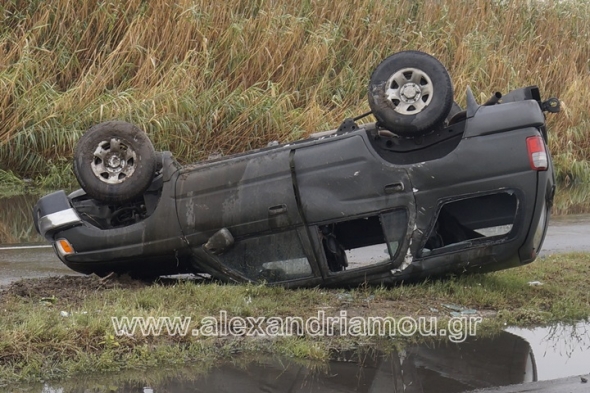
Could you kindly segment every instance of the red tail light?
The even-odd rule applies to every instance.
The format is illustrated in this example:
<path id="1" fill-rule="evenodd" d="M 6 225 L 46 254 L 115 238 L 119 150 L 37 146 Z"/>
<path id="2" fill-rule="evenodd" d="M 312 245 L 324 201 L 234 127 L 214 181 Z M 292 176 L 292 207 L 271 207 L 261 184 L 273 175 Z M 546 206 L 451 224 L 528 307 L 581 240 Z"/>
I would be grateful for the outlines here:
<path id="1" fill-rule="evenodd" d="M 547 170 L 548 164 L 548 156 L 546 150 L 544 141 L 541 136 L 534 136 L 532 137 L 528 137 L 526 141 L 527 143 L 527 147 L 531 168 L 534 170 L 540 171 Z"/>

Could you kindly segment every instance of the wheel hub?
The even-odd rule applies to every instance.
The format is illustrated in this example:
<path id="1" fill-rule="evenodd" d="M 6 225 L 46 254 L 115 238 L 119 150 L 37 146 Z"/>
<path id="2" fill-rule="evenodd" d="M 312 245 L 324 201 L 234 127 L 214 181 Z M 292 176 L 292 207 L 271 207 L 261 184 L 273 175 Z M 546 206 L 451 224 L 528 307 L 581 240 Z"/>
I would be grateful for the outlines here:
<path id="1" fill-rule="evenodd" d="M 388 100 L 391 104 L 396 112 L 403 115 L 415 115 L 421 112 L 428 107 L 432 99 L 434 91 L 433 84 L 428 74 L 423 70 L 416 68 L 404 68 L 394 73 L 387 82 L 388 87 L 385 93 Z"/>
<path id="2" fill-rule="evenodd" d="M 93 172 L 96 177 L 103 182 L 109 184 L 120 184 L 133 174 L 136 168 L 136 153 L 122 140 L 118 138 L 111 138 L 110 140 L 100 142 L 96 148 L 91 166 Z"/>
<path id="3" fill-rule="evenodd" d="M 420 98 L 421 94 L 421 89 L 417 84 L 413 83 L 406 83 L 400 90 L 400 95 L 403 100 L 408 103 L 413 103 L 415 102 Z"/>
<path id="4" fill-rule="evenodd" d="M 111 155 L 107 161 L 108 165 L 106 166 L 110 169 L 116 170 L 120 171 L 123 165 L 124 166 L 126 161 L 122 161 L 118 156 L 119 155 Z"/>

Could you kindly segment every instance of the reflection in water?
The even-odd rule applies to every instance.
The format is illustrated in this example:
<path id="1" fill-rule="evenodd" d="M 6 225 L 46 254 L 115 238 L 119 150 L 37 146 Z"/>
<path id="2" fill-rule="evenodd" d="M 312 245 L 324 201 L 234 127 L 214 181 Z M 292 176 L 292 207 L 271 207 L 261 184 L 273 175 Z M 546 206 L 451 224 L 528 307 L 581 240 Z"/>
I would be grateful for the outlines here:
<path id="1" fill-rule="evenodd" d="M 19 195 L 21 196 L 3 197 L 0 198 L 0 244 L 31 243 L 43 242 L 44 240 L 35 230 L 32 218 L 32 208 L 40 196 L 35 195 Z"/>
<path id="2" fill-rule="evenodd" d="M 590 213 L 590 198 L 587 197 L 590 195 L 590 184 L 579 184 L 575 186 L 568 186 L 558 185 L 556 192 L 555 202 L 553 208 L 553 215 L 565 215 L 586 214 Z"/>
<path id="3" fill-rule="evenodd" d="M 509 331 L 522 337 L 528 341 L 534 349 L 535 357 L 539 375 L 539 380 L 549 380 L 574 375 L 586 375 L 590 370 L 590 323 L 586 322 L 582 322 L 573 326 L 560 324 L 555 326 L 531 329 L 510 328 Z"/>
<path id="4" fill-rule="evenodd" d="M 146 393 L 210 391 L 217 392 L 362 392 L 368 393 L 389 391 L 410 393 L 447 392 L 461 392 L 479 388 L 498 386 L 536 380 L 536 368 L 530 346 L 523 338 L 507 332 L 503 332 L 494 338 L 473 338 L 461 344 L 454 344 L 447 341 L 436 344 L 410 346 L 396 353 L 387 354 L 371 351 L 338 354 L 328 363 L 303 362 L 291 359 L 272 357 L 241 363 L 223 363 L 211 368 L 206 372 L 207 366 L 197 365 L 192 369 L 145 373 L 117 377 L 109 376 L 100 381 L 93 382 L 87 379 L 55 385 L 47 384 L 35 391 L 44 393 L 95 392 Z"/>

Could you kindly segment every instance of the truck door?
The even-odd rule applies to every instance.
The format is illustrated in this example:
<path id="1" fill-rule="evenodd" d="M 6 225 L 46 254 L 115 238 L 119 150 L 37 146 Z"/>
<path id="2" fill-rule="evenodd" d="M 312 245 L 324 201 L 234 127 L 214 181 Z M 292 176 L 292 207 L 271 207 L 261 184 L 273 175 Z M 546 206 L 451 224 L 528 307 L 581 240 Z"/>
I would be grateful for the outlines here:
<path id="1" fill-rule="evenodd" d="M 294 158 L 296 189 L 302 213 L 322 266 L 322 271 L 328 283 L 349 279 L 359 275 L 379 274 L 395 268 L 401 264 L 408 246 L 410 230 L 414 221 L 414 199 L 412 189 L 406 169 L 389 163 L 382 159 L 371 149 L 363 134 L 356 134 L 297 149 Z"/>
<path id="2" fill-rule="evenodd" d="M 295 196 L 290 161 L 290 148 L 280 147 L 272 150 L 263 150 L 214 162 L 207 162 L 183 168 L 176 184 L 176 202 L 178 218 L 185 238 L 192 250 L 194 266 L 222 279 L 238 281 L 256 281 L 279 282 L 299 281 L 314 285 L 314 277 L 320 278 L 319 267 L 307 257 L 313 253 Z M 223 245 L 218 250 L 206 244 L 217 235 Z"/>

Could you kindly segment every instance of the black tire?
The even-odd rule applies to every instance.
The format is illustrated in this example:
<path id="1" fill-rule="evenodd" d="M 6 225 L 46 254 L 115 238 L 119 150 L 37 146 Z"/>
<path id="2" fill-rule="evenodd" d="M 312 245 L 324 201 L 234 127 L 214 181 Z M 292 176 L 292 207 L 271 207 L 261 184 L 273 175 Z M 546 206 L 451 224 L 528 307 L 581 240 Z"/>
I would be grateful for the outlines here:
<path id="1" fill-rule="evenodd" d="M 156 166 L 156 159 L 154 149 L 146 133 L 134 125 L 121 121 L 110 121 L 93 126 L 81 137 L 76 146 L 74 154 L 74 173 L 80 185 L 91 198 L 107 203 L 120 204 L 131 201 L 141 196 L 148 187 L 153 179 Z"/>
<path id="2" fill-rule="evenodd" d="M 372 74 L 369 86 L 368 99 L 370 107 L 379 125 L 401 136 L 410 137 L 422 136 L 443 126 L 453 104 L 453 89 L 451 79 L 445 67 L 435 58 L 425 53 L 417 51 L 403 51 L 390 56 L 380 63 Z"/>

